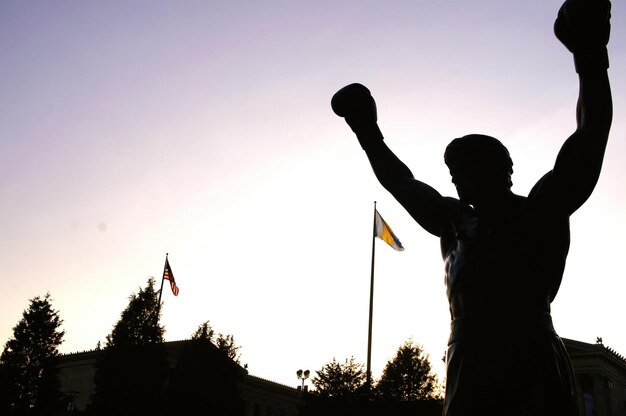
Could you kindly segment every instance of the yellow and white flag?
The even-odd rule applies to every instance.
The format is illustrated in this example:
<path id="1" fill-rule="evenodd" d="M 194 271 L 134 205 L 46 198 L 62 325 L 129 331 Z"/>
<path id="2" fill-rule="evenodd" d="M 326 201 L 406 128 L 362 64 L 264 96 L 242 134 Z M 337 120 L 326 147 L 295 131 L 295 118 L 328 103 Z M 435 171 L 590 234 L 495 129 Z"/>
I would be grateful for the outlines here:
<path id="1" fill-rule="evenodd" d="M 376 209 L 375 212 L 374 236 L 379 238 L 384 241 L 397 251 L 403 251 L 404 249 L 401 243 L 388 225 Z"/>

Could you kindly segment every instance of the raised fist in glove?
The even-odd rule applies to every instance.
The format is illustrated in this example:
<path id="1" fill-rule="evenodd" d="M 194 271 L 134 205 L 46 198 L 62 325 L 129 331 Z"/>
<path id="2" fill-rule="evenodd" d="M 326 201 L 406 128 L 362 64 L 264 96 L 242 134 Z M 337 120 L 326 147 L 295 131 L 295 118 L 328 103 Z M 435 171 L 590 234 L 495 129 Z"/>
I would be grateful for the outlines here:
<path id="1" fill-rule="evenodd" d="M 355 83 L 344 87 L 334 94 L 331 100 L 331 107 L 336 114 L 341 117 L 345 117 L 346 121 L 355 132 L 361 128 L 375 124 L 377 120 L 377 112 L 375 102 L 369 90 L 365 86 Z"/>
<path id="2" fill-rule="evenodd" d="M 610 16 L 611 4 L 609 0 L 566 0 L 559 11 L 554 26 L 555 35 L 574 55 L 577 73 L 591 67 L 608 68 L 608 56 L 606 50 L 610 33 Z"/>

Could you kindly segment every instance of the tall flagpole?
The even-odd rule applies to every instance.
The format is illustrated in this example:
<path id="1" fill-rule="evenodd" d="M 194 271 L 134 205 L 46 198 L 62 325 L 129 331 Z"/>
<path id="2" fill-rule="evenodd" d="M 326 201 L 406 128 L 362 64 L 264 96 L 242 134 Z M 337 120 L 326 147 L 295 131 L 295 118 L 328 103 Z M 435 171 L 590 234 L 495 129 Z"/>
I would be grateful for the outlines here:
<path id="1" fill-rule="evenodd" d="M 157 306 L 157 318 L 158 320 L 158 315 L 160 312 L 161 300 L 162 296 L 162 292 L 164 283 L 164 279 L 165 273 L 162 274 L 162 279 Z M 167 265 L 168 253 L 166 253 L 166 259 L 164 267 L 164 271 Z"/>
<path id="2" fill-rule="evenodd" d="M 374 271 L 375 249 L 376 223 L 376 201 L 374 201 L 374 211 L 373 224 L 372 245 L 371 268 L 370 290 L 369 307 L 368 339 L 367 359 L 366 376 L 366 386 L 369 394 L 371 391 L 372 378 L 371 373 L 371 357 L 372 335 L 373 309 L 374 281 Z"/>

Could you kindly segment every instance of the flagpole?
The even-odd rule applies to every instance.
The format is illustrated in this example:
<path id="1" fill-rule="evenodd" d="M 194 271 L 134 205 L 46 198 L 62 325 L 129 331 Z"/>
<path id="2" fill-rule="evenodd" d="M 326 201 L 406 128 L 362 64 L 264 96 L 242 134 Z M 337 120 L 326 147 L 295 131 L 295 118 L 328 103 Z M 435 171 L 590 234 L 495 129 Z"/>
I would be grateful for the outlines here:
<path id="1" fill-rule="evenodd" d="M 161 300 L 162 296 L 162 292 L 164 283 L 164 279 L 165 273 L 162 273 L 162 279 L 157 306 L 157 319 L 160 312 Z M 168 254 L 169 253 L 166 253 L 166 260 L 164 266 L 164 271 L 167 264 Z"/>
<path id="2" fill-rule="evenodd" d="M 374 201 L 374 212 L 373 223 L 372 244 L 371 269 L 370 289 L 369 308 L 368 337 L 367 361 L 366 374 L 366 385 L 368 393 L 371 393 L 371 386 L 372 382 L 371 371 L 371 360 L 372 338 L 373 307 L 374 281 L 374 271 L 375 249 L 376 223 L 376 201 Z"/>

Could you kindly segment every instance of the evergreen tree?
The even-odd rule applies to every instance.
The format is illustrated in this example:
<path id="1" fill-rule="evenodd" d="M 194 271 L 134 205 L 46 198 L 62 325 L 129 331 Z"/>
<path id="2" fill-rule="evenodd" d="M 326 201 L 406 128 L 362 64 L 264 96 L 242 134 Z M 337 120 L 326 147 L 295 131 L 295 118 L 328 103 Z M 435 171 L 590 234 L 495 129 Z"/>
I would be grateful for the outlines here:
<path id="1" fill-rule="evenodd" d="M 130 296 L 129 303 L 111 332 L 106 338 L 106 343 L 102 357 L 97 364 L 96 375 L 96 389 L 93 399 L 93 404 L 96 414 L 115 414 L 120 415 L 143 414 L 159 415 L 164 413 L 165 393 L 165 386 L 168 373 L 168 365 L 163 340 L 164 329 L 160 324 L 160 309 L 158 303 L 158 291 L 154 290 L 155 278 L 149 278 L 145 287 L 139 289 L 138 293 Z"/>
<path id="2" fill-rule="evenodd" d="M 240 365 L 240 356 L 239 351 L 240 347 L 236 345 L 233 335 L 226 335 L 219 333 L 215 341 L 216 346 L 222 351 L 231 359 Z"/>
<path id="3" fill-rule="evenodd" d="M 200 324 L 196 331 L 192 334 L 191 339 L 194 340 L 205 339 L 212 343 L 219 349 L 224 352 L 227 356 L 238 364 L 240 364 L 241 357 L 239 352 L 240 346 L 236 345 L 233 335 L 227 335 L 220 333 L 216 335 L 208 320 Z"/>
<path id="4" fill-rule="evenodd" d="M 377 382 L 377 391 L 382 398 L 398 401 L 411 401 L 437 398 L 437 381 L 436 377 L 432 371 L 428 355 L 425 354 L 421 345 L 415 343 L 411 340 L 407 340 L 404 344 L 400 346 L 394 358 L 387 362 L 380 380 Z"/>
<path id="5" fill-rule="evenodd" d="M 145 288 L 140 288 L 138 293 L 130 295 L 128 307 L 123 311 L 119 320 L 114 327 L 112 331 L 106 338 L 106 347 L 123 346 L 136 346 L 154 344 L 163 342 L 164 329 L 160 324 L 160 319 L 161 315 L 158 303 L 158 291 L 154 290 L 155 280 L 151 276 L 148 280 Z"/>
<path id="6" fill-rule="evenodd" d="M 320 370 L 316 371 L 316 375 L 311 380 L 316 389 L 315 394 L 320 397 L 344 401 L 349 401 L 358 399 L 363 397 L 364 393 L 366 377 L 363 364 L 357 363 L 353 356 L 342 363 L 333 358 L 332 362 L 325 364 Z"/>
<path id="7" fill-rule="evenodd" d="M 35 414 L 50 414 L 59 408 L 61 401 L 60 387 L 57 375 L 56 360 L 58 354 L 58 347 L 62 342 L 64 332 L 60 328 L 62 322 L 58 312 L 52 308 L 50 294 L 46 294 L 43 298 L 38 296 L 30 300 L 29 308 L 23 312 L 23 317 L 13 329 L 13 337 L 7 341 L 0 357 L 0 414 L 28 415 Z"/>
<path id="8" fill-rule="evenodd" d="M 208 321 L 201 323 L 191 337 L 192 340 L 199 340 L 203 339 L 208 341 L 213 342 L 215 336 L 215 332 Z"/>

